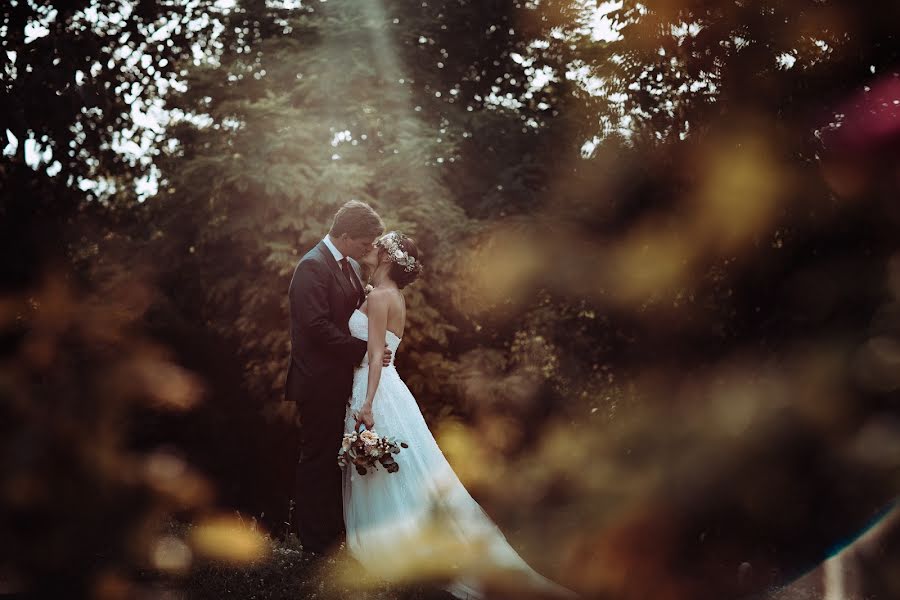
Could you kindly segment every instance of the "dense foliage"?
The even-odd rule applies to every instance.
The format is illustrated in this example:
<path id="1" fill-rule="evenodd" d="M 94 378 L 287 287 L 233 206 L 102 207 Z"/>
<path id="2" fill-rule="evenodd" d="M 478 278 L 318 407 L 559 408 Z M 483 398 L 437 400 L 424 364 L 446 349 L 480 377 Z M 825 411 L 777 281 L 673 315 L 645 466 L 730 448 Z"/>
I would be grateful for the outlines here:
<path id="1" fill-rule="evenodd" d="M 831 1 L 624 2 L 599 9 L 585 2 L 374 1 L 370 2 L 154 1 L 16 2 L 3 7 L 0 38 L 5 54 L 2 105 L 10 144 L 0 163 L 2 273 L 0 393 L 10 430 L 35 433 L 4 438 L 3 455 L 14 467 L 2 501 L 37 522 L 55 510 L 20 490 L 40 490 L 73 502 L 62 523 L 125 503 L 122 517 L 91 543 L 110 549 L 140 538 L 135 556 L 81 556 L 70 564 L 77 585 L 89 586 L 94 575 L 142 562 L 179 573 L 152 548 L 183 548 L 157 524 L 164 511 L 199 519 L 214 503 L 204 483 L 166 444 L 173 444 L 216 485 L 218 505 L 250 512 L 279 534 L 288 518 L 298 414 L 280 399 L 288 351 L 286 290 L 295 261 L 324 235 L 335 208 L 351 197 L 371 202 L 390 226 L 413 235 L 424 252 L 426 275 L 408 291 L 409 321 L 397 365 L 462 477 L 530 561 L 590 596 L 720 598 L 758 591 L 787 580 L 874 518 L 898 492 L 897 391 L 900 279 L 896 169 L 900 140 L 898 8 Z M 74 541 L 91 535 L 54 526 L 59 557 L 43 565 L 29 552 L 2 555 L 3 567 L 28 586 L 79 551 Z M 91 470 L 89 458 L 128 450 L 150 461 Z M 84 459 L 61 479 L 58 447 L 84 447 Z M 9 520 L 3 536 L 27 546 L 27 537 Z M 91 509 L 94 486 L 116 490 Z M 173 491 L 186 480 L 196 493 L 184 499 Z M 22 447 L 50 453 L 33 463 Z M 45 405 L 58 427 L 29 405 Z"/>

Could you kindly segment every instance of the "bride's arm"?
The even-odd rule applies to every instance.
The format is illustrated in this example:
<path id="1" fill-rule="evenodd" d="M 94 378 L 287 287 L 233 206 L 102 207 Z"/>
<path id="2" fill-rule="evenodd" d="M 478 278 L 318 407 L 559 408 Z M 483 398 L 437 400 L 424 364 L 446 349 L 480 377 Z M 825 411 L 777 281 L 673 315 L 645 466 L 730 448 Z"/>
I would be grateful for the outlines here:
<path id="1" fill-rule="evenodd" d="M 373 426 L 372 410 L 374 399 L 380 380 L 383 367 L 382 361 L 385 353 L 385 346 L 386 330 L 389 307 L 389 298 L 379 291 L 372 291 L 367 298 L 368 316 L 368 358 L 369 368 L 366 397 L 359 414 L 359 420 L 369 428 Z"/>

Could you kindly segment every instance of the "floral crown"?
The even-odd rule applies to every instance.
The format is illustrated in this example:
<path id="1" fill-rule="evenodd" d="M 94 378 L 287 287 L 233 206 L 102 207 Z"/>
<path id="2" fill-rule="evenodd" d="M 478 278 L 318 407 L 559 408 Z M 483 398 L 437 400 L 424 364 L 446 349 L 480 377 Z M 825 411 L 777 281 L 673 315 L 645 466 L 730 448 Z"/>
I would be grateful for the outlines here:
<path id="1" fill-rule="evenodd" d="M 422 267 L 421 262 L 417 261 L 415 257 L 411 256 L 402 248 L 401 242 L 408 238 L 404 235 L 395 231 L 391 231 L 380 238 L 374 244 L 386 250 L 391 261 L 404 267 L 405 272 L 420 272 Z"/>

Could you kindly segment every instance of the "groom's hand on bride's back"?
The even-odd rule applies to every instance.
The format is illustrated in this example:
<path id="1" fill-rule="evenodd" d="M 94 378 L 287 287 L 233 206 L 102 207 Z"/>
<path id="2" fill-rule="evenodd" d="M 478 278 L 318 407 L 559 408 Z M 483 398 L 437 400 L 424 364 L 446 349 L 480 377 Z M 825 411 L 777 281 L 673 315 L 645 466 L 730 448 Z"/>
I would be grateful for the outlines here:
<path id="1" fill-rule="evenodd" d="M 392 353 L 390 349 L 386 343 L 382 361 L 382 366 L 385 367 L 390 366 L 392 357 Z"/>

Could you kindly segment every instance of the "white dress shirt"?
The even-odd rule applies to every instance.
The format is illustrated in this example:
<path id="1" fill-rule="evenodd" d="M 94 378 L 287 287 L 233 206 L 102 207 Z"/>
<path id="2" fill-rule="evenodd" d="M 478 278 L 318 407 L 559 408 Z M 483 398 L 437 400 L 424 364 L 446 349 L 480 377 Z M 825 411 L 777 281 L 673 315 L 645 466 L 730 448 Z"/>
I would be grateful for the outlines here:
<path id="1" fill-rule="evenodd" d="M 323 240 L 326 246 L 327 246 L 337 262 L 340 264 L 340 261 L 345 257 L 337 248 L 331 240 L 329 235 L 326 235 Z"/>

